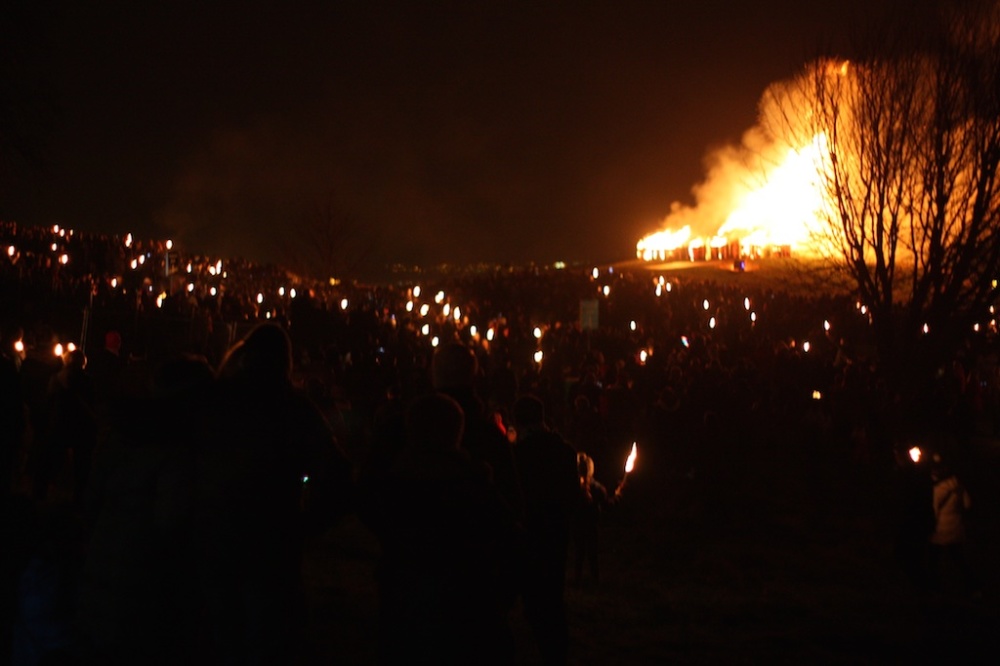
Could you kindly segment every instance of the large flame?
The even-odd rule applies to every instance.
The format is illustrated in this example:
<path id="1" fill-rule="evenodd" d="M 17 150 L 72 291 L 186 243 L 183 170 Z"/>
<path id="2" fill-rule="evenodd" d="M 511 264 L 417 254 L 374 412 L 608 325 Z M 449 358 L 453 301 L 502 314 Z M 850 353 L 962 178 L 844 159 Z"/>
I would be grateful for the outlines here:
<path id="1" fill-rule="evenodd" d="M 767 93 L 762 103 L 761 124 L 745 133 L 741 146 L 729 146 L 710 156 L 710 165 L 705 180 L 692 189 L 696 202 L 692 207 L 675 202 L 659 230 L 644 237 L 637 242 L 637 256 L 646 260 L 721 258 L 727 251 L 730 256 L 749 256 L 774 251 L 814 254 L 819 252 L 820 243 L 816 241 L 824 214 L 829 211 L 823 183 L 824 162 L 828 157 L 827 137 L 822 131 L 799 139 L 779 135 L 774 126 L 767 126 L 768 116 L 778 113 L 767 104 L 777 96 Z M 838 63 L 831 73 L 847 76 L 847 63 Z M 808 106 L 801 102 L 795 112 L 807 119 L 809 113 Z M 788 107 L 779 110 L 787 124 Z"/>

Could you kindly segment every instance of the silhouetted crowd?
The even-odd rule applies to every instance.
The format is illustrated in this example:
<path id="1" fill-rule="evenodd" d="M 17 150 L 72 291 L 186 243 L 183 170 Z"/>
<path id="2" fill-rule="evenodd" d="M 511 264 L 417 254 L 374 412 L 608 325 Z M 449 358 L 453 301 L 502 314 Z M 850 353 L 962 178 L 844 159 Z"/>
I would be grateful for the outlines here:
<path id="1" fill-rule="evenodd" d="M 345 514 L 356 513 L 378 538 L 379 659 L 384 663 L 513 663 L 517 657 L 509 617 L 520 603 L 544 663 L 564 664 L 570 652 L 565 595 L 567 561 L 573 553 L 572 581 L 598 583 L 600 518 L 630 493 L 611 492 L 633 443 L 638 443 L 648 484 L 696 472 L 717 452 L 731 424 L 760 429 L 779 419 L 807 421 L 828 432 L 846 460 L 899 470 L 902 503 L 897 555 L 902 566 L 928 585 L 937 560 L 951 559 L 964 571 L 958 518 L 969 497 L 939 457 L 933 474 L 899 454 L 928 432 L 946 430 L 953 438 L 923 447 L 946 457 L 961 449 L 976 427 L 992 433 L 1000 395 L 993 331 L 961 351 L 925 388 L 936 415 L 918 427 L 877 373 L 863 305 L 845 297 L 814 296 L 596 268 L 500 267 L 383 286 L 310 281 L 270 266 L 178 254 L 164 244 L 3 224 L 0 251 L 2 298 L 2 414 L 5 541 L 3 649 L 15 663 L 293 663 L 309 659 L 299 635 L 306 618 L 300 569 L 305 539 L 330 531 Z"/>

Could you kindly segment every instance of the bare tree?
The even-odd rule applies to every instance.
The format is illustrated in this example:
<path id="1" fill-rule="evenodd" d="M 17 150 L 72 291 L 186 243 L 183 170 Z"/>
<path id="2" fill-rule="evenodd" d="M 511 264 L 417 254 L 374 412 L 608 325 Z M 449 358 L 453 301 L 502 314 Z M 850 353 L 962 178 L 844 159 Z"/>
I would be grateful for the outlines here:
<path id="1" fill-rule="evenodd" d="M 367 231 L 357 218 L 337 205 L 332 197 L 303 216 L 299 224 L 281 234 L 278 242 L 283 264 L 303 275 L 323 280 L 331 278 L 342 279 L 355 279 L 364 271 L 367 262 L 373 257 L 376 246 L 373 236 Z"/>
<path id="2" fill-rule="evenodd" d="M 775 92 L 773 122 L 800 144 L 810 142 L 817 146 L 817 182 L 826 202 L 813 235 L 832 271 L 849 277 L 863 303 L 869 308 L 877 348 L 888 369 L 900 379 L 900 370 L 913 365 L 918 347 L 921 358 L 935 363 L 972 331 L 973 322 L 983 319 L 998 293 L 996 278 L 1000 276 L 1000 46 L 996 10 L 985 5 L 976 11 L 951 14 L 938 23 L 939 30 L 881 31 L 861 41 L 860 56 L 850 61 L 825 60 L 810 68 L 795 87 Z"/>

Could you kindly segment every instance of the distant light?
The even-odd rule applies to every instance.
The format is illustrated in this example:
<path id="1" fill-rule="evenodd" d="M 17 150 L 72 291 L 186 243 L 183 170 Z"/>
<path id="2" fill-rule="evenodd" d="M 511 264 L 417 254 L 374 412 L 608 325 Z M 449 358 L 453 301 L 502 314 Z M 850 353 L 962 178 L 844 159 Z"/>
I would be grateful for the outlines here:
<path id="1" fill-rule="evenodd" d="M 922 450 L 918 447 L 914 446 L 909 449 L 908 452 L 910 458 L 914 463 L 918 463 L 922 456 Z"/>
<path id="2" fill-rule="evenodd" d="M 187 287 L 187 291 L 190 293 L 194 291 L 195 287 L 196 286 L 192 283 L 189 283 Z"/>
<path id="3" fill-rule="evenodd" d="M 825 331 L 829 331 L 831 329 L 831 325 L 829 321 L 828 320 L 824 320 L 824 329 Z"/>
<path id="4" fill-rule="evenodd" d="M 296 289 L 294 288 L 293 287 L 290 291 L 290 297 L 293 299 L 295 299 L 297 295 Z"/>
<path id="5" fill-rule="evenodd" d="M 218 260 L 215 266 L 216 270 L 216 273 L 221 273 L 223 269 L 223 264 L 222 259 Z"/>
<path id="6" fill-rule="evenodd" d="M 604 295 L 605 296 L 609 296 L 610 292 L 610 286 L 605 285 L 602 290 Z"/>
<path id="7" fill-rule="evenodd" d="M 745 296 L 744 301 L 744 306 L 745 310 L 749 311 L 751 303 L 749 298 Z"/>
<path id="8" fill-rule="evenodd" d="M 687 336 L 682 335 L 681 338 L 681 342 L 684 347 L 687 348 L 690 346 L 689 340 L 688 340 Z"/>
<path id="9" fill-rule="evenodd" d="M 421 317 L 426 317 L 429 312 L 429 305 L 425 303 L 423 304 L 422 304 L 419 312 Z"/>
<path id="10" fill-rule="evenodd" d="M 439 344 L 439 338 L 438 336 L 434 336 L 431 341 L 432 348 L 433 347 L 437 347 Z"/>
<path id="11" fill-rule="evenodd" d="M 62 357 L 64 353 L 64 349 L 62 343 L 57 343 L 54 347 L 53 352 L 56 357 Z"/>
<path id="12" fill-rule="evenodd" d="M 923 326 L 922 330 L 924 334 L 928 334 L 930 329 L 929 330 L 929 326 L 926 322 Z"/>
<path id="13" fill-rule="evenodd" d="M 190 263 L 189 261 L 186 267 L 186 272 L 190 274 L 192 272 L 192 268 L 193 268 L 191 261 Z"/>
<path id="14" fill-rule="evenodd" d="M 860 309 L 861 314 L 867 314 L 867 312 L 868 310 L 866 305 L 862 305 L 861 304 Z"/>
<path id="15" fill-rule="evenodd" d="M 74 342 L 70 342 L 67 344 L 67 348 L 68 352 L 72 352 L 76 351 L 77 347 Z"/>
<path id="16" fill-rule="evenodd" d="M 283 286 L 278 288 L 278 294 L 280 297 L 284 297 L 286 291 L 284 287 Z"/>
<path id="17" fill-rule="evenodd" d="M 975 323 L 973 326 L 973 331 L 978 333 L 980 330 L 980 325 L 979 323 Z"/>
<path id="18" fill-rule="evenodd" d="M 59 259 L 59 263 L 63 265 L 65 265 L 69 263 L 69 256 L 66 254 L 62 254 Z"/>
<path id="19" fill-rule="evenodd" d="M 110 282 L 110 284 L 113 289 L 118 287 L 118 279 L 116 278 L 112 278 Z"/>
<path id="20" fill-rule="evenodd" d="M 633 332 L 637 330 L 637 325 L 635 320 L 631 320 L 630 323 L 629 327 L 632 332 L 633 330 Z"/>
<path id="21" fill-rule="evenodd" d="M 169 239 L 167 239 L 165 245 L 167 250 L 172 250 L 173 246 L 173 241 Z"/>
<path id="22" fill-rule="evenodd" d="M 811 347 L 810 343 L 808 341 L 804 341 L 802 345 L 803 352 L 807 353 L 810 351 Z"/>
<path id="23" fill-rule="evenodd" d="M 710 329 L 714 329 L 716 326 L 716 319 L 714 316 L 710 318 L 709 325 Z"/>
<path id="24" fill-rule="evenodd" d="M 554 268 L 557 270 L 562 270 L 566 268 L 566 265 L 564 261 L 556 261 L 554 264 Z"/>
<path id="25" fill-rule="evenodd" d="M 592 271 L 592 275 L 594 279 L 597 279 L 600 275 L 598 267 L 594 267 Z"/>
<path id="26" fill-rule="evenodd" d="M 144 265 L 146 258 L 147 257 L 143 254 L 138 257 L 138 262 L 140 265 Z"/>
<path id="27" fill-rule="evenodd" d="M 426 335 L 425 336 L 429 334 L 429 326 L 428 324 L 424 324 L 421 329 L 421 330 L 422 335 Z"/>
<path id="28" fill-rule="evenodd" d="M 822 393 L 818 390 L 813 390 L 812 395 L 812 399 L 815 400 L 821 400 L 822 398 Z"/>
<path id="29" fill-rule="evenodd" d="M 124 239 L 124 244 L 126 248 L 130 248 L 132 246 L 133 242 L 133 236 L 131 233 L 127 233 Z"/>
<path id="30" fill-rule="evenodd" d="M 340 306 L 342 310 L 347 310 L 349 305 L 349 302 L 347 298 L 343 298 L 340 303 Z"/>
<path id="31" fill-rule="evenodd" d="M 262 304 L 264 300 L 264 298 L 263 294 L 259 292 L 256 297 L 256 301 L 258 304 Z"/>
<path id="32" fill-rule="evenodd" d="M 413 296 L 415 298 L 419 298 L 421 292 L 421 288 L 419 285 L 415 285 L 412 290 Z"/>
<path id="33" fill-rule="evenodd" d="M 443 291 L 438 291 L 434 298 L 435 303 L 440 304 L 445 300 L 445 295 Z"/>
<path id="34" fill-rule="evenodd" d="M 57 224 L 53 226 L 52 231 L 54 234 L 58 234 L 60 230 L 60 228 L 58 224 Z"/>
<path id="35" fill-rule="evenodd" d="M 665 286 L 667 292 L 671 292 L 672 290 L 672 283 L 668 282 Z"/>
<path id="36" fill-rule="evenodd" d="M 753 322 L 755 323 L 757 319 L 757 316 L 755 312 L 751 312 L 750 315 L 751 322 Z"/>
<path id="37" fill-rule="evenodd" d="M 534 352 L 533 357 L 534 361 L 536 364 L 540 364 L 542 362 L 544 354 L 541 350 Z"/>
<path id="38" fill-rule="evenodd" d="M 167 295 L 164 291 L 157 296 L 156 301 L 156 306 L 159 308 L 163 307 L 162 306 L 162 302 L 166 299 Z"/>
<path id="39" fill-rule="evenodd" d="M 409 300 L 406 304 L 405 309 L 408 312 L 412 312 L 414 305 L 413 301 Z"/>
<path id="40" fill-rule="evenodd" d="M 658 277 L 657 283 L 661 286 L 665 284 L 665 279 L 662 275 Z"/>
<path id="41" fill-rule="evenodd" d="M 218 292 L 217 293 L 217 288 L 213 286 L 213 287 L 210 288 L 210 293 L 212 296 L 216 296 Z"/>
<path id="42" fill-rule="evenodd" d="M 703 302 L 703 309 L 707 311 L 710 307 L 709 299 L 705 299 Z"/>
<path id="43" fill-rule="evenodd" d="M 495 336 L 495 333 L 494 328 L 490 327 L 487 332 L 487 340 L 489 341 L 493 341 Z"/>
<path id="44" fill-rule="evenodd" d="M 24 345 L 23 340 L 19 339 L 14 343 L 14 347 L 15 351 L 19 353 L 23 353 L 25 349 Z"/>
<path id="45" fill-rule="evenodd" d="M 661 285 L 656 285 L 655 290 L 655 295 L 658 297 L 662 296 L 663 290 Z"/>
<path id="46" fill-rule="evenodd" d="M 469 331 L 471 336 L 474 337 L 478 335 L 478 330 L 476 325 L 471 325 Z"/>
<path id="47" fill-rule="evenodd" d="M 450 315 L 451 311 L 451 307 L 449 303 L 445 303 L 442 308 L 442 314 L 444 317 L 448 317 Z"/>
<path id="48" fill-rule="evenodd" d="M 130 266 L 133 270 L 137 269 L 138 265 L 138 261 L 136 259 L 132 259 L 131 263 L 130 261 Z"/>
<path id="49" fill-rule="evenodd" d="M 461 311 L 460 307 L 456 306 L 453 311 L 453 315 L 454 319 L 456 322 L 461 320 Z"/>
<path id="50" fill-rule="evenodd" d="M 215 266 L 213 265 L 208 268 L 210 275 L 215 276 L 217 272 Z"/>
<path id="51" fill-rule="evenodd" d="M 645 364 L 648 358 L 648 352 L 644 349 L 640 350 L 639 357 L 640 362 L 641 364 Z"/>
<path id="52" fill-rule="evenodd" d="M 533 335 L 536 339 L 540 339 L 542 336 L 542 330 L 538 327 L 534 327 L 533 331 Z"/>
<path id="53" fill-rule="evenodd" d="M 57 251 L 58 250 L 58 246 L 57 243 L 52 243 L 50 247 L 53 252 Z"/>
<path id="54" fill-rule="evenodd" d="M 8 247 L 7 253 L 9 257 L 14 257 L 16 250 L 15 246 L 12 245 Z"/>

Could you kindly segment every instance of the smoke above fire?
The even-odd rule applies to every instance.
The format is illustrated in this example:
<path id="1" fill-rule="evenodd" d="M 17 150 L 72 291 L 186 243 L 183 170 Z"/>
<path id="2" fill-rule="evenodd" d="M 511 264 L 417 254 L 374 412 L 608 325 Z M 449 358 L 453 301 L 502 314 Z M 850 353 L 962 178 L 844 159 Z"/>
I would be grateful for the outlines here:
<path id="1" fill-rule="evenodd" d="M 825 205 L 819 174 L 826 151 L 826 136 L 797 133 L 793 129 L 804 125 L 788 114 L 809 115 L 808 107 L 799 91 L 801 78 L 772 84 L 764 93 L 760 101 L 757 124 L 746 131 L 737 145 L 727 145 L 713 150 L 705 157 L 706 177 L 692 188 L 693 206 L 674 201 L 657 231 L 646 236 L 637 243 L 637 256 L 647 259 L 688 258 L 678 255 L 678 251 L 700 248 L 719 248 L 738 245 L 737 253 L 748 255 L 779 248 L 803 251 L 809 244 L 810 235 Z"/>

